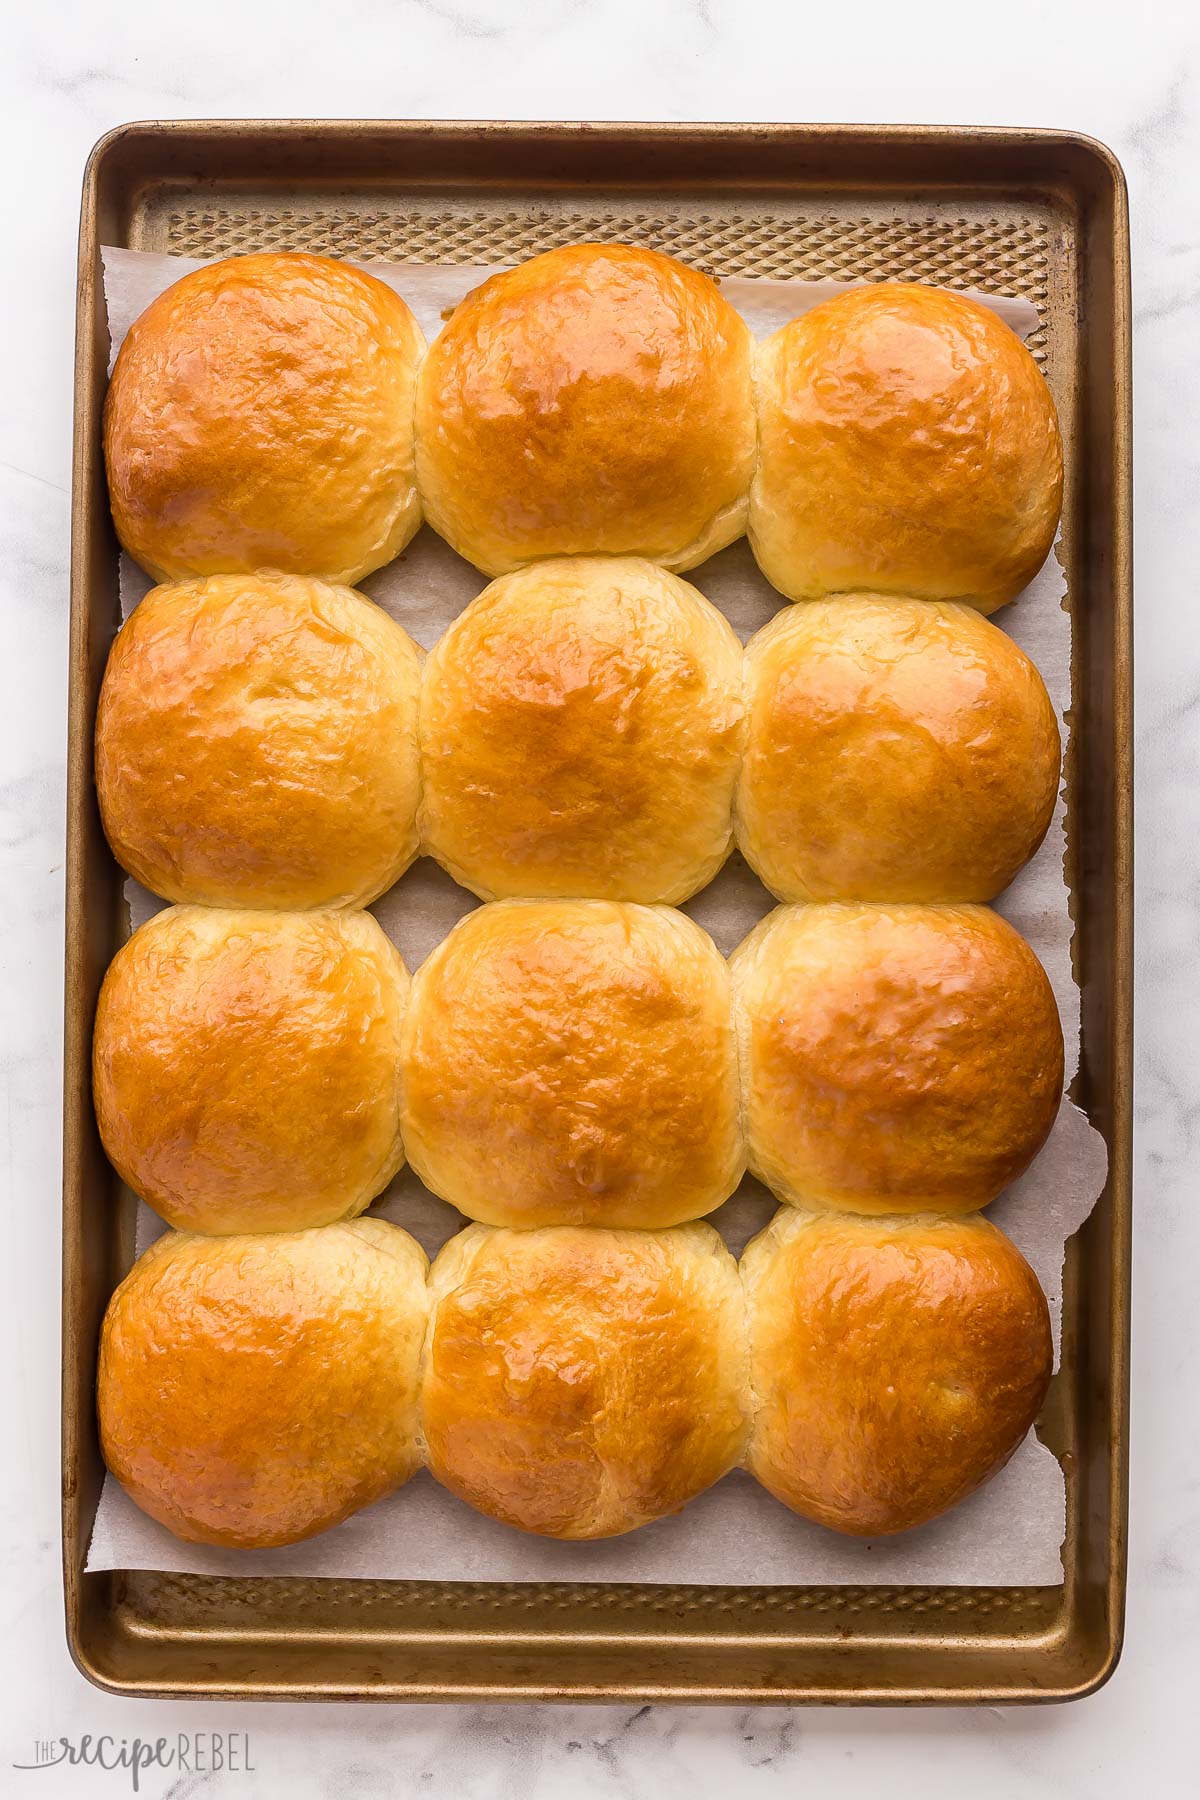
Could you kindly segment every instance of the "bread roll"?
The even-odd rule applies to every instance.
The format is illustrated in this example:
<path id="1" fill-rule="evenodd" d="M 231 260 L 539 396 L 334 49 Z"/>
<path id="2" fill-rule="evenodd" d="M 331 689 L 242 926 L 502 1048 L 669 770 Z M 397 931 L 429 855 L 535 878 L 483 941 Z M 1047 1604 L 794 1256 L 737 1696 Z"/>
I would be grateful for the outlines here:
<path id="1" fill-rule="evenodd" d="M 711 1227 L 691 1225 L 660 1233 L 562 1228 L 517 1232 L 472 1226 L 444 1246 L 431 1271 L 432 1313 L 422 1392 L 422 1414 L 429 1466 L 440 1482 L 479 1511 L 520 1529 L 566 1540 L 615 1536 L 676 1511 L 738 1462 L 745 1442 L 745 1331 L 736 1263 Z"/>
<path id="2" fill-rule="evenodd" d="M 766 885 L 782 900 L 988 901 L 1009 883 L 1043 840 L 1059 786 L 1060 744 L 1056 715 L 1037 669 L 1009 637 L 966 606 L 853 595 L 784 610 L 747 647 L 747 737 L 737 796 L 738 847 Z"/>
<path id="3" fill-rule="evenodd" d="M 413 415 L 415 380 L 425 341 L 407 304 L 377 277 L 330 258 L 290 253 L 249 255 L 213 262 L 175 282 L 152 302 L 130 328 L 117 357 L 106 403 L 104 431 L 110 498 L 118 536 L 125 549 L 158 580 L 269 568 L 351 584 L 398 555 L 421 521 L 414 472 Z"/>
<path id="4" fill-rule="evenodd" d="M 141 1509 L 185 1540 L 246 1548 L 290 1544 L 328 1528 L 401 1485 L 418 1467 L 418 1368 L 427 1314 L 424 1253 L 407 1233 L 381 1220 L 365 1219 L 312 1231 L 216 1239 L 168 1232 L 147 1250 L 111 1299 L 100 1346 L 98 1404 L 102 1449 L 109 1468 Z"/>
<path id="5" fill-rule="evenodd" d="M 425 514 L 438 532 L 466 559 L 493 576 L 546 556 L 582 553 L 635 554 L 683 571 L 742 534 L 756 439 L 751 378 L 752 338 L 747 326 L 708 277 L 657 251 L 618 245 L 584 244 L 549 251 L 490 279 L 464 299 L 430 349 L 420 376 L 417 404 L 417 470 Z"/>
<path id="6" fill-rule="evenodd" d="M 455 879 L 483 897 L 578 897 L 675 903 L 703 887 L 723 863 L 732 843 L 732 802 L 740 749 L 742 656 L 739 641 L 724 617 L 693 588 L 646 561 L 598 557 L 548 560 L 498 580 L 476 599 L 443 636 L 427 662 L 421 716 L 424 787 L 422 834 L 426 846 Z"/>
<path id="7" fill-rule="evenodd" d="M 702 1216 L 729 1198 L 744 1168 L 728 969 L 708 936 L 683 915 L 667 909 L 589 901 L 507 901 L 477 909 L 460 922 L 418 971 L 403 1034 L 403 1130 L 408 1157 L 425 1184 L 468 1216 L 494 1225 L 535 1226 L 559 1224 L 659 1227 Z"/>
<path id="8" fill-rule="evenodd" d="M 106 833 L 118 861 L 152 891 L 174 901 L 271 909 L 365 904 L 394 884 L 417 850 L 419 652 L 407 634 L 380 609 L 350 590 L 281 574 L 212 577 L 153 590 L 126 621 L 112 647 L 101 693 L 96 730 L 96 780 Z"/>
<path id="9" fill-rule="evenodd" d="M 355 1216 L 385 1187 L 403 1161 L 399 1128 L 399 1035 L 409 982 L 401 958 L 368 913 L 260 913 L 181 907 L 159 913 L 132 936 L 115 957 L 101 989 L 95 1025 L 94 1086 L 98 1125 L 108 1156 L 123 1179 L 172 1226 L 214 1234 L 297 1230 Z"/>
<path id="10" fill-rule="evenodd" d="M 863 590 L 969 603 L 988 613 L 1014 597 L 1035 575 L 1051 549 L 1062 500 L 1062 447 L 1053 401 L 1030 352 L 993 311 L 961 295 L 918 285 L 884 283 L 850 290 L 792 321 L 760 346 L 757 368 L 760 453 L 750 501 L 749 530 L 755 556 L 768 581 L 794 601 Z"/>
<path id="11" fill-rule="evenodd" d="M 1029 1166 L 1056 1118 L 1063 1080 L 1063 1041 L 1054 996 L 1044 971 L 1025 941 L 997 915 L 983 907 L 829 904 L 777 908 L 740 946 L 731 960 L 740 1041 L 750 1167 L 780 1198 L 800 1206 L 843 1208 L 869 1214 L 968 1211 L 986 1205 Z"/>
<path id="12" fill-rule="evenodd" d="M 768 1490 L 796 1513 L 844 1533 L 871 1537 L 906 1530 L 946 1512 L 994 1475 L 1015 1451 L 1040 1411 L 1052 1368 L 1048 1307 L 1036 1277 L 1014 1245 L 984 1219 L 919 1216 L 887 1220 L 783 1210 L 743 1253 L 741 1271 L 747 1297 L 755 1414 L 747 1467 Z"/>

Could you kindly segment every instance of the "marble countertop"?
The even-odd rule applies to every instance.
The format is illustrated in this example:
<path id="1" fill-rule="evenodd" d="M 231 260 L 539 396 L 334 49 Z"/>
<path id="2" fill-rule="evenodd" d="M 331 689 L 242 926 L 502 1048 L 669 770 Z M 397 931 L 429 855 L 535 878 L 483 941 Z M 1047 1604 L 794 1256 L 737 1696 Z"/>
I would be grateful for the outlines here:
<path id="1" fill-rule="evenodd" d="M 0 585 L 10 650 L 0 671 L 0 955 L 0 1082 L 8 1180 L 0 1321 L 5 1443 L 0 1479 L 0 1790 L 58 1797 L 131 1792 L 127 1773 L 12 1771 L 43 1737 L 248 1732 L 253 1773 L 142 1777 L 143 1794 L 326 1797 L 427 1794 L 454 1800 L 836 1793 L 851 1800 L 910 1783 L 928 1799 L 1093 1800 L 1138 1788 L 1152 1800 L 1197 1793 L 1189 1711 L 1200 1670 L 1200 1336 L 1193 1321 L 1200 1215 L 1195 1199 L 1200 1063 L 1194 1050 L 1200 971 L 1200 633 L 1189 624 L 1200 541 L 1199 227 L 1194 200 L 1200 153 L 1200 18 L 1192 0 L 1131 7 L 1108 0 L 1011 0 L 1002 9 L 964 8 L 960 0 L 807 8 L 772 0 L 431 0 L 268 0 L 179 8 L 160 0 L 64 0 L 55 8 L 8 9 L 0 83 L 4 167 L 16 171 L 3 197 L 2 339 L 10 357 L 0 418 Z M 1138 1192 L 1134 1325 L 1134 1411 L 1129 1615 L 1124 1662 L 1103 1692 L 1071 1708 L 864 1712 L 633 1708 L 202 1707 L 114 1700 L 88 1686 L 68 1661 L 61 1616 L 58 1531 L 58 1224 L 65 675 L 75 238 L 80 177 L 89 146 L 108 127 L 130 118 L 259 115 L 487 117 L 930 121 L 1071 126 L 1105 139 L 1126 166 L 1133 208 L 1137 342 Z"/>

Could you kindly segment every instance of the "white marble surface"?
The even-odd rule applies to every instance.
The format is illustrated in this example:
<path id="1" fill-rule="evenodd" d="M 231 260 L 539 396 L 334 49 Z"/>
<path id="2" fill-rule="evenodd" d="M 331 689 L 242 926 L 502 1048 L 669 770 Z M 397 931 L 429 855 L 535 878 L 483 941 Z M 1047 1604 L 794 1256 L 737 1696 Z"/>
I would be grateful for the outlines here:
<path id="1" fill-rule="evenodd" d="M 315 1797 L 429 1794 L 453 1800 L 834 1793 L 856 1800 L 887 1786 L 958 1800 L 966 1788 L 988 1800 L 1195 1795 L 1193 1700 L 1200 1664 L 1200 1348 L 1193 1299 L 1200 1261 L 1200 1210 L 1196 1202 L 1200 1064 L 1195 1049 L 1200 980 L 1200 632 L 1193 623 L 1200 544 L 1200 343 L 1195 295 L 1200 282 L 1200 23 L 1192 0 L 1131 6 L 1106 0 L 1009 0 L 1004 7 L 864 0 L 852 9 L 730 0 L 262 0 L 181 8 L 166 0 L 63 0 L 55 7 L 5 7 L 0 107 L 4 157 L 0 338 L 8 352 L 0 414 L 0 578 L 7 651 L 0 661 L 0 1073 L 7 1188 L 0 1319 L 4 1436 L 0 1468 L 0 1792 L 57 1797 L 129 1792 L 126 1775 L 12 1771 L 41 1736 L 249 1731 L 255 1775 L 142 1781 L 145 1794 Z M 117 1701 L 92 1690 L 69 1665 L 61 1626 L 57 1520 L 57 1329 L 63 757 L 74 236 L 82 161 L 99 133 L 125 118 L 251 115 L 492 116 L 854 119 L 1072 125 L 1106 139 L 1127 167 L 1134 217 L 1137 367 L 1139 886 L 1138 1162 L 1131 1579 L 1126 1657 L 1106 1690 L 1073 1708 L 935 1713 L 668 1709 L 206 1708 Z"/>

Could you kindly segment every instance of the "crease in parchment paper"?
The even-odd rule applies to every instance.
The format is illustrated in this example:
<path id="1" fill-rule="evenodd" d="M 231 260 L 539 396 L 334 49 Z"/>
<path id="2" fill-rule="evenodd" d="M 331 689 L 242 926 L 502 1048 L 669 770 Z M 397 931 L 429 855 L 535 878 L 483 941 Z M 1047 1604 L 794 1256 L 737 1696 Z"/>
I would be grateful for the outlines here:
<path id="1" fill-rule="evenodd" d="M 894 1539 L 848 1540 L 794 1517 L 745 1474 L 737 1471 L 675 1516 L 610 1542 L 565 1544 L 526 1536 L 477 1515 L 422 1473 L 403 1489 L 315 1540 L 279 1549 L 243 1553 L 182 1543 L 138 1510 L 110 1476 L 104 1482 L 87 1567 L 210 1573 L 439 1580 L 637 1582 L 744 1585 L 1056 1585 L 1061 1583 L 1066 1488 L 1054 1455 L 1032 1433 L 999 1476 L 950 1515 Z M 1106 1148 L 1083 1114 L 1065 1098 L 1049 1141 L 1029 1171 L 990 1208 L 988 1216 L 1015 1241 L 1035 1269 L 1049 1299 L 1057 1360 L 1060 1339 L 1064 1245 L 1087 1217 L 1106 1180 Z M 1046 968 L 1063 1018 L 1069 1084 L 1078 1064 L 1079 994 L 1072 974 L 1069 893 L 1064 877 L 1065 811 L 1061 796 L 1049 832 L 1037 855 L 996 904 L 1028 940 Z M 425 527 L 396 561 L 360 585 L 427 649 L 487 581 Z M 1064 729 L 1071 704 L 1071 620 L 1063 606 L 1064 578 L 1054 553 L 1022 597 L 994 616 L 1039 666 Z M 424 857 L 372 909 L 413 970 L 476 900 Z M 686 576 L 728 616 L 744 641 L 786 603 L 758 574 L 744 539 Z M 727 954 L 775 903 L 736 854 L 708 887 L 684 906 Z M 183 259 L 105 248 L 103 258 L 113 355 L 130 323 L 155 294 L 198 263 Z M 437 334 L 446 312 L 493 270 L 476 266 L 368 265 L 408 300 L 429 338 Z M 849 284 L 725 280 L 721 289 L 761 336 Z M 371 1210 L 409 1229 L 432 1255 L 463 1221 L 405 1169 Z M 773 1216 L 777 1203 L 751 1176 L 711 1219 L 735 1252 Z M 1030 303 L 980 295 L 1024 335 L 1037 323 Z M 141 570 L 122 558 L 122 612 L 127 615 L 151 584 Z M 140 923 L 164 904 L 130 882 L 126 888 L 133 923 Z M 138 1204 L 138 1253 L 164 1228 L 153 1212 Z"/>

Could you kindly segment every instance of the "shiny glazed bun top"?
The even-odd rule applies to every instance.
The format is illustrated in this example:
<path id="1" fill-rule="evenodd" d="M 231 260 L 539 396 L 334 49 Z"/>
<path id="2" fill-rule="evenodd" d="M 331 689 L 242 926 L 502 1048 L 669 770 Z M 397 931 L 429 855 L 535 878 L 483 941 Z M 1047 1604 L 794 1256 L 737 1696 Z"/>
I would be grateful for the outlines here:
<path id="1" fill-rule="evenodd" d="M 459 882 L 486 898 L 566 896 L 677 903 L 711 880 L 730 849 L 742 710 L 742 647 L 724 617 L 695 589 L 651 563 L 631 558 L 591 557 L 547 560 L 500 579 L 476 599 L 441 638 L 426 664 L 421 717 L 423 775 L 422 834 L 426 846 Z"/>
<path id="2" fill-rule="evenodd" d="M 403 1039 L 403 1130 L 408 1159 L 427 1186 L 469 1216 L 496 1225 L 588 1224 L 657 1228 L 701 1216 L 730 1197 L 744 1168 L 736 1056 L 727 965 L 706 933 L 672 909 L 590 901 L 505 901 L 478 908 L 459 923 L 421 966 L 415 981 Z"/>
<path id="3" fill-rule="evenodd" d="M 126 621 L 113 644 L 102 687 L 96 727 L 96 781 L 105 830 L 118 861 L 150 890 L 174 901 L 271 909 L 366 904 L 392 885 L 416 854 L 419 775 L 417 720 L 421 673 L 417 646 L 381 609 L 350 590 L 299 577 L 261 574 L 213 577 L 152 590 Z"/>
<path id="4" fill-rule="evenodd" d="M 351 584 L 396 556 L 420 524 L 413 458 L 413 402 L 424 339 L 408 305 L 380 279 L 331 258 L 291 253 L 249 255 L 214 262 L 185 276 L 157 297 L 132 325 L 116 359 L 105 410 L 105 447 L 111 505 L 120 542 L 141 565 L 160 580 L 267 567 Z"/>
<path id="5" fill-rule="evenodd" d="M 429 1466 L 439 1481 L 483 1513 L 524 1530 L 567 1540 L 615 1536 L 673 1512 L 725 1474 L 741 1457 L 746 1431 L 745 1338 L 737 1265 L 714 1230 L 701 1224 L 660 1232 L 557 1228 L 517 1232 L 474 1226 L 447 1242 L 431 1269 L 432 1314 L 422 1390 L 422 1413 Z"/>
<path id="6" fill-rule="evenodd" d="M 1011 1242 L 981 1217 L 872 1219 L 783 1209 L 743 1253 L 741 1272 L 747 1295 L 752 1387 L 757 1403 L 747 1464 L 758 1480 L 792 1510 L 835 1530 L 865 1536 L 895 1533 L 926 1522 L 951 1508 L 995 1474 L 1017 1448 L 1037 1416 L 1050 1378 L 1052 1350 L 1048 1308 L 1035 1274 Z"/>
<path id="7" fill-rule="evenodd" d="M 794 601 L 862 590 L 967 602 L 988 613 L 1019 593 L 1037 572 L 1051 548 L 1062 500 L 1062 446 L 1053 400 L 1036 364 L 1015 333 L 989 309 L 955 292 L 916 285 L 883 283 L 847 291 L 792 321 L 759 347 L 757 370 L 760 452 L 750 503 L 749 532 L 759 566 L 772 584 Z"/>
<path id="8" fill-rule="evenodd" d="M 409 984 L 402 960 L 373 918 L 362 912 L 277 913 L 179 907 L 155 915 L 120 949 L 103 982 L 96 1015 L 93 1062 L 96 1115 L 105 1150 L 121 1177 L 171 1225 L 213 1234 L 303 1229 L 356 1215 L 385 1187 L 402 1162 L 399 1122 L 399 1035 Z"/>
<path id="9" fill-rule="evenodd" d="M 680 571 L 695 565 L 742 533 L 756 438 L 751 381 L 752 338 L 749 329 L 708 277 L 657 251 L 618 245 L 585 244 L 549 251 L 492 278 L 464 299 L 434 343 L 422 369 L 417 398 L 418 481 L 427 518 L 461 555 L 493 576 L 548 555 L 598 553 L 641 555 Z"/>
<path id="10" fill-rule="evenodd" d="M 967 606 L 851 594 L 784 610 L 750 641 L 746 655 L 747 737 L 737 796 L 738 845 L 766 885 L 783 900 L 989 901 L 1012 879 L 1038 846 L 1051 818 L 1058 784 L 1060 745 L 1056 715 L 1037 669 L 1009 637 Z"/>
<path id="11" fill-rule="evenodd" d="M 401 1485 L 419 1464 L 417 1383 L 427 1310 L 425 1254 L 407 1233 L 381 1220 L 365 1219 L 299 1233 L 213 1238 L 168 1232 L 148 1249 L 113 1296 L 105 1317 L 100 1348 L 98 1404 L 102 1449 L 108 1467 L 142 1509 L 185 1540 L 240 1547 L 288 1544 L 322 1531 Z"/>
<path id="12" fill-rule="evenodd" d="M 1052 988 L 1036 956 L 1015 930 L 988 908 L 976 906 L 817 904 L 776 908 L 739 947 L 731 960 L 740 1041 L 750 1167 L 779 1197 L 796 1205 L 841 1208 L 871 1214 L 969 1210 L 986 1205 L 1027 1167 L 1048 1136 L 1058 1110 L 1063 1078 L 1063 1038 Z"/>

